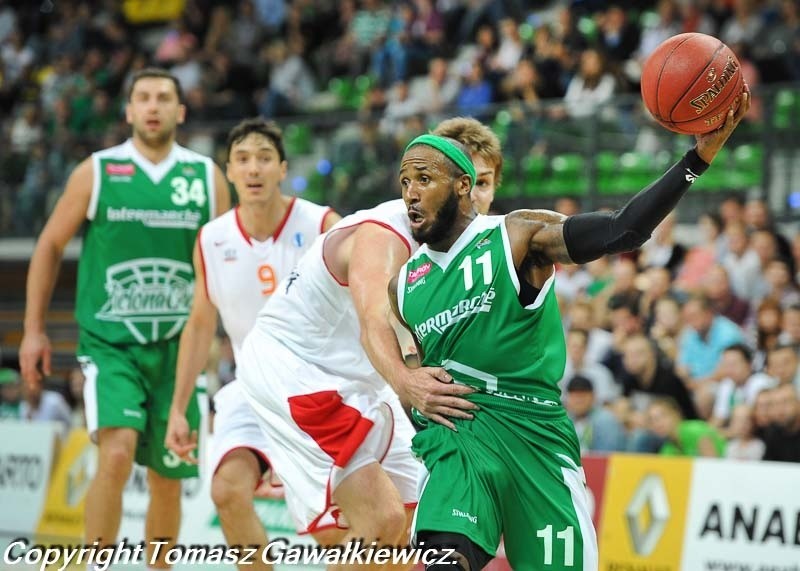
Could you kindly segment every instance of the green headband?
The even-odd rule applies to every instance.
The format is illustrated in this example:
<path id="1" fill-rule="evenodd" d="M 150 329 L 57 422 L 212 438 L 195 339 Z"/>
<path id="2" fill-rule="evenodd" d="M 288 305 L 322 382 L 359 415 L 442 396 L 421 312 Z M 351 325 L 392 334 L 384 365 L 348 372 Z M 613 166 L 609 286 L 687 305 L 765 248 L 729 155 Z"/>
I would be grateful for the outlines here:
<path id="1" fill-rule="evenodd" d="M 470 157 L 446 138 L 430 134 L 423 134 L 412 140 L 407 146 L 404 153 L 408 151 L 413 146 L 421 144 L 429 146 L 434 148 L 442 153 L 453 162 L 470 177 L 472 187 L 476 182 L 477 174 Z"/>

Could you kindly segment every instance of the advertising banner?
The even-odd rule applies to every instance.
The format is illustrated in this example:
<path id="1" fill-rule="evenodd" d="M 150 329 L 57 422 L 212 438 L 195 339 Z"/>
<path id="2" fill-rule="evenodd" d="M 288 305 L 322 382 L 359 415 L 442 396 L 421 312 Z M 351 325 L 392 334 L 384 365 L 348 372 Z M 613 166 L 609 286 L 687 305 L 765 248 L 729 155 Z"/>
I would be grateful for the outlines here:
<path id="1" fill-rule="evenodd" d="M 58 425 L 51 423 L 35 423 L 4 420 L 1 425 L 2 437 L 0 441 L 0 517 L 0 534 L 9 534 L 30 533 L 35 530 L 45 503 L 53 460 L 55 442 Z"/>
<path id="2" fill-rule="evenodd" d="M 800 571 L 800 468 L 795 464 L 764 462 L 735 462 L 710 459 L 695 459 L 682 561 L 684 569 L 712 570 L 717 569 L 773 569 L 783 571 Z"/>
<path id="3" fill-rule="evenodd" d="M 692 472 L 692 460 L 680 458 L 668 458 L 628 455 L 613 455 L 609 461 L 603 509 L 602 522 L 599 535 L 600 557 L 600 570 L 605 571 L 643 569 L 650 571 L 681 571 L 681 559 L 689 489 Z"/>

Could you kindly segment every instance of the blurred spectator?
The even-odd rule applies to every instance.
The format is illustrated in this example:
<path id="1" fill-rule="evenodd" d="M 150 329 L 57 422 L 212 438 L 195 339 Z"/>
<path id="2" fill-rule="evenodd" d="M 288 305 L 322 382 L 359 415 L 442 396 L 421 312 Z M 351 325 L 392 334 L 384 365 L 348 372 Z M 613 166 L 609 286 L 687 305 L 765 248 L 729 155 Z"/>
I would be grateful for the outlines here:
<path id="1" fill-rule="evenodd" d="M 796 0 L 779 0 L 780 10 L 779 17 L 775 18 L 764 31 L 759 41 L 752 45 L 754 58 L 760 70 L 765 81 L 787 81 L 800 79 L 800 65 L 798 55 L 800 48 L 800 6 Z"/>
<path id="2" fill-rule="evenodd" d="M 604 104 L 610 101 L 616 90 L 616 81 L 612 74 L 608 72 L 604 55 L 598 49 L 588 49 L 581 54 L 578 72 L 569 83 L 564 98 L 566 111 L 569 116 L 576 119 L 586 118 L 595 115 Z"/>
<path id="3" fill-rule="evenodd" d="M 676 288 L 687 291 L 695 291 L 701 287 L 712 264 L 723 258 L 727 249 L 726 239 L 722 232 L 722 221 L 715 213 L 703 213 L 698 219 L 698 224 L 701 236 L 698 244 L 690 248 L 686 254 L 684 262 L 676 276 Z"/>
<path id="4" fill-rule="evenodd" d="M 643 335 L 634 335 L 627 339 L 623 346 L 623 363 L 625 370 L 628 374 L 623 385 L 623 393 L 631 402 L 634 410 L 643 412 L 654 397 L 659 396 L 669 397 L 677 403 L 684 418 L 691 419 L 698 418 L 697 413 L 689 391 L 684 383 L 668 362 L 658 359 L 656 349 L 651 341 Z"/>
<path id="5" fill-rule="evenodd" d="M 774 246 L 776 249 L 770 256 L 766 257 L 765 261 L 774 257 L 777 255 L 789 262 L 793 273 L 795 272 L 791 245 L 783 234 L 777 230 L 769 210 L 767 206 L 763 200 L 755 199 L 747 201 L 744 212 L 744 221 L 750 231 L 754 232 L 763 231 L 772 235 L 774 239 Z"/>
<path id="6" fill-rule="evenodd" d="M 620 423 L 612 413 L 596 404 L 593 383 L 587 378 L 577 374 L 571 378 L 566 385 L 566 393 L 564 404 L 568 415 L 573 422 L 580 443 L 581 453 L 624 451 L 626 446 L 626 437 L 624 429 Z"/>
<path id="7" fill-rule="evenodd" d="M 12 124 L 10 134 L 10 146 L 13 153 L 22 157 L 30 152 L 33 147 L 42 141 L 43 137 L 43 130 L 39 112 L 35 105 L 29 104 L 24 106 L 20 110 L 20 114 Z"/>
<path id="8" fill-rule="evenodd" d="M 730 437 L 726 449 L 725 457 L 729 459 L 740 460 L 749 460 L 754 461 L 761 460 L 764 455 L 766 447 L 764 442 L 754 435 L 753 409 L 749 406 L 745 404 L 739 404 L 732 411 L 729 431 Z"/>
<path id="9" fill-rule="evenodd" d="M 67 434 L 71 425 L 71 412 L 69 406 L 63 396 L 59 392 L 43 389 L 40 383 L 34 386 L 26 384 L 23 387 L 23 400 L 20 404 L 20 417 L 24 420 L 35 422 L 51 421 L 60 423 L 62 437 Z"/>
<path id="10" fill-rule="evenodd" d="M 621 6 L 613 4 L 603 13 L 598 14 L 599 26 L 599 38 L 602 49 L 615 64 L 621 64 L 632 57 L 640 42 L 640 31 L 628 18 L 626 13 Z"/>
<path id="11" fill-rule="evenodd" d="M 773 405 L 775 402 L 775 393 L 774 389 L 765 389 L 756 395 L 755 401 L 753 407 L 753 429 L 755 436 L 763 440 L 765 436 L 772 424 Z"/>
<path id="12" fill-rule="evenodd" d="M 723 351 L 731 345 L 743 342 L 743 336 L 739 327 L 729 319 L 715 313 L 711 302 L 707 296 L 698 294 L 691 297 L 683 306 L 683 317 L 686 327 L 680 339 L 677 365 L 692 386 L 707 380 L 717 380 L 719 362 Z"/>
<path id="13" fill-rule="evenodd" d="M 453 103 L 458 94 L 460 85 L 458 78 L 450 73 L 447 61 L 442 58 L 434 58 L 429 63 L 428 74 L 411 82 L 411 97 L 419 111 L 430 114 L 441 113 Z"/>
<path id="14" fill-rule="evenodd" d="M 463 78 L 461 88 L 457 98 L 457 109 L 462 113 L 479 117 L 482 111 L 492 102 L 493 92 L 490 82 L 485 77 L 484 70 L 480 62 L 474 61 L 470 66 L 467 73 Z"/>
<path id="15" fill-rule="evenodd" d="M 488 70 L 500 76 L 510 72 L 516 67 L 522 55 L 523 49 L 523 45 L 519 35 L 517 23 L 512 18 L 505 18 L 500 23 L 500 35 L 499 44 L 496 51 L 488 60 Z"/>
<path id="16" fill-rule="evenodd" d="M 263 116 L 271 118 L 299 113 L 314 93 L 314 83 L 312 75 L 301 56 L 301 46 L 293 44 L 292 50 L 283 40 L 275 40 L 269 47 L 267 51 L 267 58 L 271 66 L 271 73 L 269 87 L 259 104 L 259 111 Z"/>
<path id="17" fill-rule="evenodd" d="M 796 344 L 778 344 L 769 351 L 767 358 L 767 366 L 766 371 L 779 385 L 788 384 L 792 384 L 800 392 L 800 361 Z"/>
<path id="18" fill-rule="evenodd" d="M 755 353 L 753 359 L 753 366 L 755 370 L 762 370 L 766 365 L 766 358 L 769 351 L 778 345 L 778 341 L 781 330 L 781 326 L 782 312 L 779 304 L 773 300 L 766 299 L 756 308 L 755 323 Z"/>
<path id="19" fill-rule="evenodd" d="M 648 332 L 649 336 L 657 343 L 658 347 L 670 361 L 676 362 L 678 353 L 679 337 L 683 326 L 681 318 L 681 306 L 677 299 L 670 297 L 664 297 L 657 301 L 654 308 L 654 320 Z"/>
<path id="20" fill-rule="evenodd" d="M 567 359 L 564 374 L 561 381 L 562 393 L 567 390 L 568 383 L 573 377 L 578 376 L 584 377 L 591 382 L 593 389 L 593 394 L 599 404 L 604 405 L 618 398 L 621 393 L 621 387 L 616 383 L 610 371 L 600 363 L 586 361 L 586 351 L 588 343 L 588 332 L 581 329 L 570 329 L 566 337 L 567 351 Z"/>
<path id="21" fill-rule="evenodd" d="M 640 275 L 645 285 L 640 304 L 645 321 L 645 330 L 649 331 L 655 322 L 655 308 L 658 301 L 667 298 L 678 298 L 681 294 L 672 290 L 672 284 L 670 272 L 667 268 L 658 266 L 652 266 Z"/>
<path id="22" fill-rule="evenodd" d="M 761 285 L 759 277 L 761 266 L 759 258 L 755 251 L 749 247 L 749 240 L 744 226 L 740 223 L 733 222 L 726 227 L 725 234 L 727 240 L 728 250 L 722 260 L 722 265 L 727 271 L 730 278 L 731 288 L 736 296 L 751 302 L 759 297 Z"/>
<path id="23" fill-rule="evenodd" d="M 680 33 L 682 26 L 679 18 L 678 7 L 675 0 L 659 0 L 657 7 L 658 18 L 650 25 L 645 26 L 642 32 L 639 44 L 635 54 L 640 67 L 647 59 L 657 47 L 667 39 Z"/>
<path id="24" fill-rule="evenodd" d="M 760 40 L 759 35 L 762 29 L 763 24 L 756 7 L 755 0 L 734 0 L 733 4 L 734 8 L 733 17 L 727 19 L 720 29 L 719 34 L 720 39 L 729 46 L 742 42 L 752 46 Z"/>
<path id="25" fill-rule="evenodd" d="M 20 406 L 22 393 L 21 380 L 20 374 L 15 370 L 8 368 L 0 368 L 0 420 L 5 419 L 21 419 Z"/>
<path id="26" fill-rule="evenodd" d="M 676 275 L 677 271 L 683 262 L 687 252 L 686 248 L 675 240 L 674 231 L 676 216 L 674 211 L 665 217 L 663 221 L 655 228 L 650 239 L 641 247 L 638 262 L 641 268 L 660 267 L 666 268 L 672 276 Z"/>
<path id="27" fill-rule="evenodd" d="M 744 404 L 749 406 L 754 404 L 756 396 L 763 390 L 775 386 L 775 381 L 764 373 L 754 373 L 752 369 L 752 355 L 750 349 L 742 344 L 736 344 L 724 349 L 720 364 L 720 371 L 723 378 L 720 382 L 718 387 L 710 421 L 711 425 L 721 430 L 728 426 L 733 410 L 737 405 Z"/>
<path id="28" fill-rule="evenodd" d="M 569 328 L 578 329 L 588 332 L 588 340 L 584 358 L 584 362 L 589 363 L 600 363 L 611 348 L 613 340 L 612 334 L 596 325 L 595 310 L 591 303 L 578 298 L 570 307 L 569 312 Z"/>
<path id="29" fill-rule="evenodd" d="M 730 194 L 723 199 L 719 206 L 719 215 L 722 221 L 724 230 L 733 224 L 745 224 L 745 200 L 743 196 L 739 194 Z"/>
<path id="30" fill-rule="evenodd" d="M 704 281 L 703 293 L 708 297 L 716 314 L 723 316 L 740 326 L 744 326 L 750 314 L 750 307 L 748 302 L 738 297 L 732 292 L 727 270 L 721 265 L 716 264 L 711 266 Z"/>
<path id="31" fill-rule="evenodd" d="M 681 414 L 681 410 L 673 400 L 665 398 L 660 398 L 653 401 L 647 409 L 648 425 L 655 434 L 666 440 L 659 452 L 661 455 L 673 456 L 706 457 L 723 457 L 725 453 L 726 443 L 724 438 L 709 424 L 701 420 L 684 420 Z"/>
<path id="32" fill-rule="evenodd" d="M 772 258 L 763 269 L 765 282 L 768 288 L 765 294 L 765 299 L 771 299 L 779 304 L 784 309 L 800 303 L 800 290 L 794 280 L 793 272 L 791 272 L 787 261 L 781 258 Z"/>
<path id="33" fill-rule="evenodd" d="M 633 336 L 642 334 L 644 330 L 643 319 L 641 315 L 640 301 L 638 292 L 633 294 L 629 293 L 618 293 L 609 298 L 608 307 L 610 314 L 612 333 L 612 346 L 601 362 L 610 370 L 618 383 L 624 383 L 629 382 L 629 373 L 623 365 L 624 344 Z"/>
<path id="34" fill-rule="evenodd" d="M 571 302 L 579 296 L 583 296 L 587 287 L 591 282 L 591 277 L 582 265 L 572 264 L 557 266 L 554 285 L 557 296 L 561 299 L 567 302 Z"/>
<path id="35" fill-rule="evenodd" d="M 800 402 L 798 402 L 798 390 L 792 385 L 785 384 L 780 386 L 772 391 L 775 399 L 773 405 L 773 415 L 774 423 L 765 436 L 766 450 L 763 458 L 770 461 L 800 462 Z"/>
<path id="36" fill-rule="evenodd" d="M 35 53 L 31 47 L 25 43 L 25 39 L 21 30 L 15 28 L 4 43 L 0 44 L 0 55 L 4 68 L 4 80 L 10 83 L 14 83 L 21 78 L 25 69 L 34 63 Z"/>
<path id="37" fill-rule="evenodd" d="M 782 344 L 800 345 L 800 304 L 794 304 L 784 309 L 782 319 L 782 329 L 778 341 Z"/>

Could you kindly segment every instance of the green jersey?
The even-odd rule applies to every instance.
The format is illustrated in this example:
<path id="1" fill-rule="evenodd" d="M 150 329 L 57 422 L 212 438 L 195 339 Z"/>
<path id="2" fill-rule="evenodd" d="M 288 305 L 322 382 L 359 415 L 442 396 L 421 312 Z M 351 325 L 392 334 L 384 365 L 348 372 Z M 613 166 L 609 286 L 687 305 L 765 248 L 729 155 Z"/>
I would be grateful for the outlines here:
<path id="1" fill-rule="evenodd" d="M 436 252 L 423 245 L 400 271 L 397 291 L 399 311 L 421 345 L 423 366 L 444 367 L 456 381 L 500 397 L 556 406 L 560 402 L 560 390 L 557 384 L 563 375 L 566 359 L 565 338 L 551 276 L 530 305 L 523 306 L 519 299 L 519 278 L 513 262 L 508 234 L 503 216 L 478 216 L 447 252 Z"/>
<path id="2" fill-rule="evenodd" d="M 210 159 L 175 144 L 167 157 L 158 164 L 153 164 L 135 149 L 132 141 L 92 154 L 94 183 L 87 215 L 88 223 L 79 262 L 76 318 L 81 328 L 112 344 L 129 343 L 148 344 L 178 336 L 188 317 L 193 295 L 194 277 L 192 258 L 194 242 L 199 228 L 213 217 L 215 210 L 214 167 Z"/>

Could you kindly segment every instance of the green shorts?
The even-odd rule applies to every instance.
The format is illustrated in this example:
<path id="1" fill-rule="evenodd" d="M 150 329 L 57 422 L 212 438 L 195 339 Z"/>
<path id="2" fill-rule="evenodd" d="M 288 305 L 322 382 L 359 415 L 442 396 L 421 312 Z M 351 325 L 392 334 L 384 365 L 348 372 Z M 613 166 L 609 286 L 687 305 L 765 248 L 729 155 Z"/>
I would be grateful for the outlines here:
<path id="1" fill-rule="evenodd" d="M 82 329 L 79 335 L 78 358 L 86 379 L 84 394 L 87 427 L 94 440 L 98 429 L 125 427 L 135 429 L 139 434 L 135 458 L 137 463 L 149 467 L 162 476 L 170 478 L 189 478 L 198 476 L 197 466 L 186 463 L 164 446 L 165 437 L 174 387 L 179 340 L 175 339 L 146 345 L 133 344 L 112 345 Z M 199 433 L 200 413 L 197 398 L 191 398 L 187 411 L 187 419 L 191 428 Z"/>
<path id="2" fill-rule="evenodd" d="M 454 420 L 458 433 L 433 423 L 417 434 L 413 441 L 413 451 L 425 464 L 428 474 L 423 484 L 414 524 L 414 532 L 447 532 L 463 534 L 493 557 L 502 537 L 510 566 L 516 571 L 539 571 L 543 569 L 598 570 L 597 545 L 580 457 L 579 443 L 573 426 L 562 408 L 520 403 L 487 395 L 472 395 L 471 399 L 481 406 L 472 420 Z"/>

